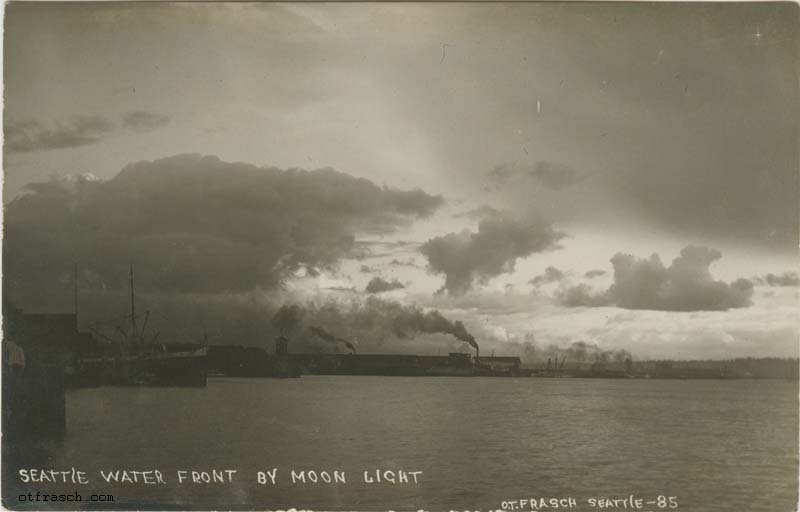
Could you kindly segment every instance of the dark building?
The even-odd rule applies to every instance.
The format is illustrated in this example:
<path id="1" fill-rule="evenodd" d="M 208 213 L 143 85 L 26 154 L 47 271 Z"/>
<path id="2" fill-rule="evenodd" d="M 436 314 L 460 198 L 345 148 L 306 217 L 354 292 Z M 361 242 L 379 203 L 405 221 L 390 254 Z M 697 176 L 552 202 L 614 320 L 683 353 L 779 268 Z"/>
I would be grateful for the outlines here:
<path id="1" fill-rule="evenodd" d="M 290 353 L 289 357 L 294 360 L 304 373 L 338 375 L 426 376 L 522 376 L 527 373 L 521 368 L 521 360 L 517 357 L 491 357 L 478 360 L 467 353 L 456 352 L 443 356 L 384 354 L 330 354 Z"/>
<path id="2" fill-rule="evenodd" d="M 299 377 L 300 369 L 294 364 L 294 360 L 287 356 L 288 342 L 285 338 L 281 337 L 276 340 L 276 356 L 271 356 L 264 349 L 256 347 L 217 345 L 208 347 L 207 357 L 209 373 L 232 377 L 276 377 L 280 378 Z"/>
<path id="3" fill-rule="evenodd" d="M 491 356 L 487 357 L 483 357 L 479 360 L 481 364 L 495 370 L 520 370 L 522 364 L 520 358 L 515 356 Z"/>

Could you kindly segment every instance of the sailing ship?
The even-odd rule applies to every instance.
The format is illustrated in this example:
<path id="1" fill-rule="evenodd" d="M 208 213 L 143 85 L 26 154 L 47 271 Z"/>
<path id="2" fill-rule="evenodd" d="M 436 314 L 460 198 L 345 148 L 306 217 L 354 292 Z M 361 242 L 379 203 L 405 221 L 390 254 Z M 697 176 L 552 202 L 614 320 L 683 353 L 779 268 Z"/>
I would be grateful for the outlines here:
<path id="1" fill-rule="evenodd" d="M 140 329 L 137 320 L 134 286 L 133 265 L 130 269 L 130 295 L 131 305 L 130 318 L 131 322 L 129 334 L 117 329 L 123 336 L 121 342 L 109 344 L 105 350 L 81 354 L 74 359 L 69 380 L 74 387 L 115 386 L 170 386 L 205 387 L 207 379 L 207 347 L 193 344 L 171 344 L 157 343 L 158 333 L 148 340 L 146 334 L 146 330 L 149 312 L 145 313 L 143 324 Z M 76 317 L 77 315 L 77 284 L 76 286 Z"/>

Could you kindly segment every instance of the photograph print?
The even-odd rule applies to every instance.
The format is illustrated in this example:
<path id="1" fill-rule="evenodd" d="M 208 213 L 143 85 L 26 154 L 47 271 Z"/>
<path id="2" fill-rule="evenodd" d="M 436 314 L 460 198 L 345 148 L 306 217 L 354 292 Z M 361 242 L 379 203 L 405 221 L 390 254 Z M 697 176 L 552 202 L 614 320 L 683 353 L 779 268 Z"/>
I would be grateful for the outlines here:
<path id="1" fill-rule="evenodd" d="M 797 3 L 545 2 L 396 3 L 14 2 L 5 3 L 3 44 L 2 507 L 9 510 L 88 510 L 573 511 L 790 512 L 798 508 L 798 368 L 800 325 L 798 146 L 798 7 Z"/>

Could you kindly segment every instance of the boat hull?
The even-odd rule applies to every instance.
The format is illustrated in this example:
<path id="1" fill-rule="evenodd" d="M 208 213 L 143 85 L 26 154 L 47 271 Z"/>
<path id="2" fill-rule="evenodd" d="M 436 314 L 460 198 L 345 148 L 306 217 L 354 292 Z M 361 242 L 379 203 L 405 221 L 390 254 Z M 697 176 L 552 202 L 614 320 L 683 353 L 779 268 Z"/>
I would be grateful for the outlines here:
<path id="1" fill-rule="evenodd" d="M 164 386 L 187 387 L 205 387 L 207 382 L 207 352 L 205 348 L 193 351 L 184 352 L 146 353 L 100 357 L 83 357 L 78 359 L 73 374 L 69 380 L 72 387 L 123 386 Z"/>

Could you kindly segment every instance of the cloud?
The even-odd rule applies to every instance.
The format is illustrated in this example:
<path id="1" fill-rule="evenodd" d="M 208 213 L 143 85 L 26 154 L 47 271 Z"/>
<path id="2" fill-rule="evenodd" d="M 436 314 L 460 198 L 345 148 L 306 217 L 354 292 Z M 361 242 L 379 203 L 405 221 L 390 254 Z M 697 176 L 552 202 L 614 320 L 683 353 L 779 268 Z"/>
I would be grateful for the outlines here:
<path id="1" fill-rule="evenodd" d="M 5 145 L 6 149 L 11 152 L 28 152 L 79 147 L 99 143 L 116 130 L 116 123 L 106 117 L 97 115 L 78 115 L 68 120 L 45 123 L 31 119 L 6 122 L 4 127 Z M 142 111 L 135 111 L 123 115 L 121 121 L 122 126 L 130 130 L 138 132 L 148 132 L 164 126 L 170 122 L 170 117 Z"/>
<path id="2" fill-rule="evenodd" d="M 547 161 L 539 161 L 531 165 L 502 164 L 495 167 L 488 174 L 489 179 L 497 186 L 505 185 L 518 178 L 525 179 L 549 190 L 560 190 L 576 184 L 586 178 L 569 166 L 560 163 Z"/>
<path id="3" fill-rule="evenodd" d="M 652 358 L 696 359 L 765 356 L 798 357 L 797 288 L 769 288 L 774 295 L 770 297 L 753 297 L 753 306 L 722 311 L 705 311 L 678 313 L 670 311 L 636 310 L 597 307 L 565 308 L 540 295 L 491 292 L 454 297 L 443 295 L 432 296 L 429 304 L 455 319 L 463 320 L 481 344 L 481 353 L 494 352 L 505 355 L 519 355 L 533 361 L 541 361 L 553 356 L 552 346 L 564 351 L 577 339 L 596 344 L 603 349 L 624 349 L 632 353 L 635 359 Z M 506 332 L 502 337 L 492 334 L 501 328 Z M 519 344 L 515 349 L 511 343 Z"/>
<path id="4" fill-rule="evenodd" d="M 480 220 L 486 217 L 492 216 L 501 215 L 500 211 L 488 205 L 484 204 L 476 208 L 466 211 L 459 213 L 453 215 L 453 218 L 466 218 L 472 220 Z"/>
<path id="5" fill-rule="evenodd" d="M 536 276 L 528 282 L 537 287 L 547 284 L 560 281 L 565 277 L 565 273 L 557 268 L 552 266 L 548 266 L 543 274 Z"/>
<path id="6" fill-rule="evenodd" d="M 103 116 L 77 116 L 65 122 L 54 122 L 47 125 L 34 120 L 14 121 L 7 122 L 4 127 L 5 147 L 9 152 L 26 152 L 77 147 L 98 143 L 108 134 L 114 130 L 114 123 Z"/>
<path id="7" fill-rule="evenodd" d="M 594 294 L 585 283 L 558 292 L 557 296 L 562 305 L 569 307 L 614 305 L 621 308 L 672 311 L 718 311 L 749 306 L 753 291 L 753 283 L 745 279 L 738 279 L 730 283 L 714 280 L 709 271 L 710 264 L 722 257 L 721 252 L 715 249 L 690 245 L 681 250 L 680 256 L 674 259 L 670 267 L 666 268 L 657 254 L 653 254 L 649 259 L 638 259 L 631 255 L 618 253 L 611 260 L 614 267 L 614 283 L 604 293 Z"/>
<path id="8" fill-rule="evenodd" d="M 418 268 L 419 266 L 414 259 L 415 258 L 410 258 L 403 260 L 397 258 L 393 258 L 389 263 L 390 266 L 397 267 L 409 267 Z"/>
<path id="9" fill-rule="evenodd" d="M 128 129 L 139 132 L 148 132 L 167 125 L 170 121 L 170 117 L 143 111 L 136 111 L 125 114 L 122 119 L 122 125 Z"/>
<path id="10" fill-rule="evenodd" d="M 760 284 L 765 284 L 769 286 L 782 286 L 795 287 L 800 286 L 800 276 L 795 272 L 787 271 L 780 275 L 769 273 L 762 278 L 756 278 L 755 280 Z"/>
<path id="11" fill-rule="evenodd" d="M 520 173 L 519 171 L 508 164 L 500 164 L 492 169 L 487 175 L 490 180 L 498 184 L 504 183 L 508 181 L 513 177 Z"/>
<path id="12" fill-rule="evenodd" d="M 582 283 L 577 285 L 557 290 L 556 296 L 561 304 L 567 307 L 597 307 L 608 306 L 612 304 L 607 293 L 593 293 L 591 287 L 586 284 Z"/>
<path id="13" fill-rule="evenodd" d="M 368 293 L 373 294 L 405 288 L 404 285 L 395 279 L 390 282 L 379 277 L 374 277 L 367 283 L 365 290 Z"/>
<path id="14" fill-rule="evenodd" d="M 539 161 L 528 172 L 528 176 L 536 180 L 545 187 L 551 189 L 556 190 L 568 187 L 577 183 L 583 179 L 574 169 L 565 165 L 553 162 Z"/>
<path id="15" fill-rule="evenodd" d="M 27 193 L 10 202 L 6 208 L 4 255 L 6 283 L 13 287 L 33 287 L 43 293 L 76 263 L 95 276 L 97 282 L 112 288 L 124 287 L 129 262 L 137 265 L 137 286 L 144 290 L 171 292 L 223 292 L 276 288 L 302 268 L 311 271 L 334 268 L 340 259 L 350 255 L 358 232 L 390 232 L 418 218 L 428 216 L 443 203 L 443 198 L 422 192 L 391 189 L 328 168 L 313 171 L 289 170 L 225 162 L 214 156 L 181 155 L 159 160 L 131 164 L 109 181 L 53 181 L 29 185 Z"/>
<path id="16" fill-rule="evenodd" d="M 445 282 L 442 289 L 453 295 L 460 295 L 466 292 L 477 282 L 482 284 L 499 275 L 513 271 L 516 260 L 538 252 L 542 252 L 559 248 L 558 243 L 566 234 L 556 230 L 549 224 L 542 221 L 525 221 L 503 216 L 494 216 L 483 219 L 479 224 L 477 232 L 463 231 L 429 239 L 420 249 L 421 253 L 427 257 L 431 272 L 445 275 Z"/>
<path id="17" fill-rule="evenodd" d="M 606 274 L 606 270 L 595 269 L 593 270 L 588 271 L 583 275 L 587 278 L 592 279 Z"/>

